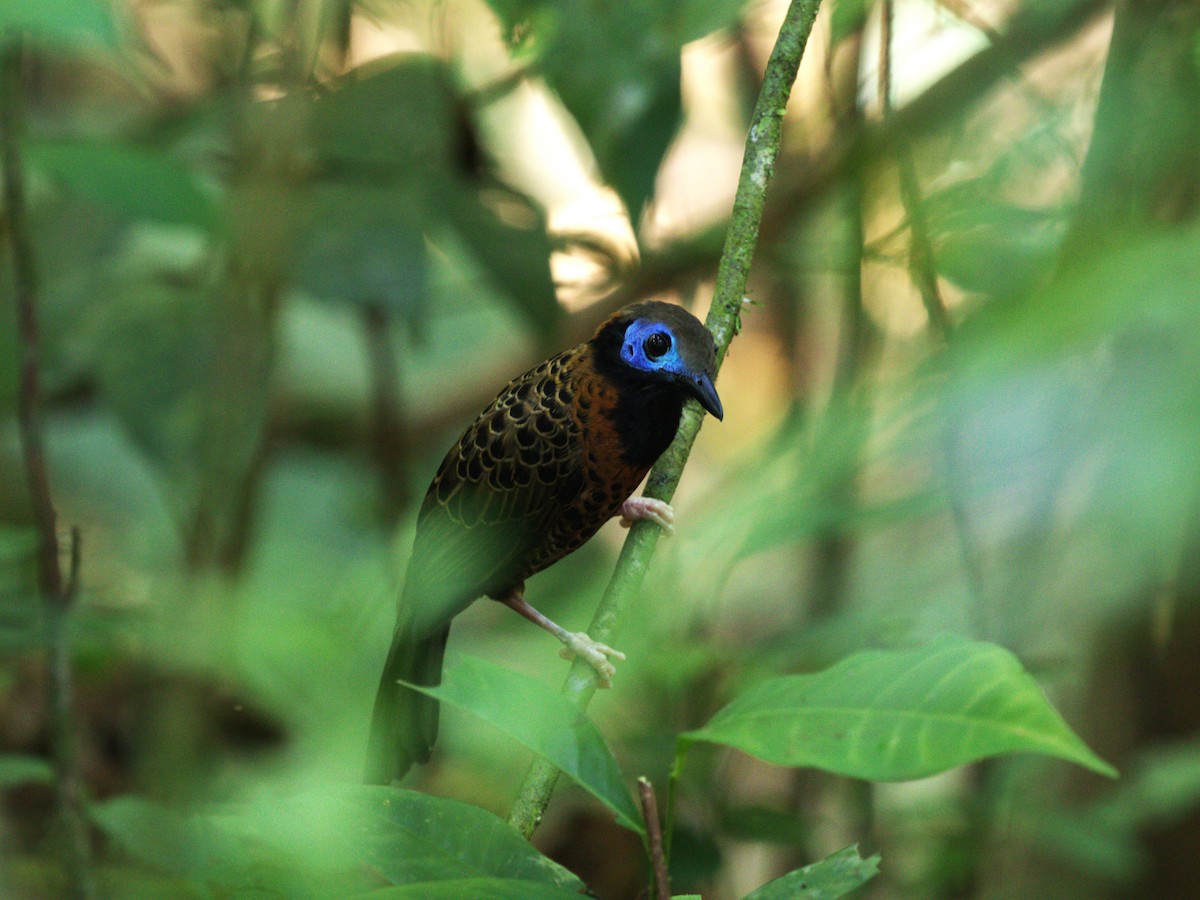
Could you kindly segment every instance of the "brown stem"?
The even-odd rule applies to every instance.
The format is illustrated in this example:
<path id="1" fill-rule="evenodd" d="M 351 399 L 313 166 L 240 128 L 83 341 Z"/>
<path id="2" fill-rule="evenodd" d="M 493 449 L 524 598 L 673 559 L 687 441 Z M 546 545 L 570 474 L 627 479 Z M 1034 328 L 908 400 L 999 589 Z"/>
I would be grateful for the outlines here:
<path id="1" fill-rule="evenodd" d="M 0 154 L 3 158 L 4 196 L 20 349 L 20 364 L 17 411 L 19 433 L 29 497 L 38 538 L 37 553 L 38 589 L 46 615 L 48 687 L 47 712 L 55 774 L 56 807 L 63 834 L 63 864 L 71 896 L 82 898 L 97 897 L 91 862 L 91 847 L 76 749 L 68 618 L 78 585 L 80 541 L 78 528 L 72 531 L 70 574 L 64 586 L 45 450 L 40 385 L 40 352 L 38 318 L 38 284 L 26 205 L 19 139 L 23 126 L 22 91 L 22 50 L 18 43 L 4 47 L 0 110 Z"/>
<path id="2" fill-rule="evenodd" d="M 637 779 L 644 821 L 646 825 L 649 842 L 650 858 L 654 877 L 653 888 L 653 897 L 657 900 L 668 900 L 671 896 L 667 867 L 663 845 L 663 837 L 654 790 L 650 781 L 643 776 Z"/>

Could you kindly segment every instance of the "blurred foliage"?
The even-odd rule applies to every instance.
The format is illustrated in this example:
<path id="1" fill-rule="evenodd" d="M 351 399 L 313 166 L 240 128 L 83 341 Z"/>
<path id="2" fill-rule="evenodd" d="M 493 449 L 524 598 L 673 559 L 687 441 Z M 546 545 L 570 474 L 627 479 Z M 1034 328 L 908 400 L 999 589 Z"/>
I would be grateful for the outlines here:
<path id="1" fill-rule="evenodd" d="M 401 788 L 358 787 L 370 701 L 387 646 L 417 501 L 447 446 L 501 383 L 591 329 L 613 302 L 575 284 L 579 261 L 621 269 L 604 249 L 628 241 L 641 261 L 621 291 L 653 290 L 702 307 L 716 258 L 707 208 L 724 210 L 745 124 L 740 117 L 769 50 L 777 7 L 729 0 L 267 3 L 32 1 L 0 4 L 4 53 L 21 53 L 23 179 L 37 276 L 46 439 L 60 524 L 83 528 L 83 595 L 72 622 L 80 751 L 105 896 L 577 896 L 585 884 L 603 899 L 638 896 L 648 879 L 632 779 L 649 776 L 672 823 L 672 887 L 709 897 L 1190 896 L 1200 827 L 1200 669 L 1200 384 L 1196 287 L 1200 282 L 1200 14 L 1187 2 L 894 2 L 891 96 L 979 97 L 908 128 L 921 208 L 905 207 L 878 102 L 879 1 L 830 0 L 803 68 L 742 325 L 719 384 L 729 417 L 706 428 L 680 492 L 680 536 L 663 544 L 618 646 L 630 657 L 584 719 L 555 693 L 565 668 L 547 637 L 494 604 L 478 602 L 455 625 L 436 756 Z M 15 426 L 18 364 L 9 216 L 0 261 L 0 812 L 3 896 L 60 896 L 32 518 Z M 528 597 L 551 617 L 582 628 L 612 568 L 616 528 L 530 581 Z M 533 752 L 553 758 L 569 777 L 531 847 L 501 821 Z M 1054 45 L 1028 66 L 1002 64 L 1011 23 L 1054 29 Z M 931 275 L 949 326 L 931 328 L 915 281 Z M 929 273 L 912 256 L 915 228 L 928 228 Z M 950 69 L 948 48 L 993 60 Z"/>

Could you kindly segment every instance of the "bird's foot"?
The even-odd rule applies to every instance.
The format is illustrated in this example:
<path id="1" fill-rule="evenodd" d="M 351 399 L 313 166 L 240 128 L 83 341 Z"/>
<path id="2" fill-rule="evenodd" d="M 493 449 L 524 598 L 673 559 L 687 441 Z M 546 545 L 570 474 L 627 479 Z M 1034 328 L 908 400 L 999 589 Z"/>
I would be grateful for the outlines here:
<path id="1" fill-rule="evenodd" d="M 619 525 L 628 529 L 635 521 L 647 520 L 657 524 L 667 536 L 673 535 L 675 514 L 671 505 L 661 500 L 641 496 L 628 498 L 619 510 L 621 517 Z"/>
<path id="2" fill-rule="evenodd" d="M 560 653 L 565 659 L 573 659 L 578 655 L 596 670 L 598 687 L 606 689 L 611 687 L 611 681 L 615 673 L 615 668 L 608 658 L 620 661 L 626 660 L 625 654 L 593 639 L 583 632 L 568 632 L 562 639 L 564 645 Z"/>

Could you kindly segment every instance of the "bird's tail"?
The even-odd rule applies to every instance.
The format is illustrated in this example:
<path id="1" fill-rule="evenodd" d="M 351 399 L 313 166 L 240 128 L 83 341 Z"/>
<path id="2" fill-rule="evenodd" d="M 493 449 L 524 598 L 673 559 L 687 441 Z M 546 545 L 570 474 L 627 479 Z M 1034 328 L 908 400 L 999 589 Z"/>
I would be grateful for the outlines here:
<path id="1" fill-rule="evenodd" d="M 439 706 L 437 700 L 401 685 L 400 681 L 425 686 L 434 686 L 440 683 L 445 649 L 450 627 L 448 623 L 425 637 L 415 633 L 410 622 L 402 622 L 397 626 L 376 695 L 368 744 L 365 777 L 366 783 L 385 784 L 403 777 L 415 762 L 427 762 L 438 731 Z"/>

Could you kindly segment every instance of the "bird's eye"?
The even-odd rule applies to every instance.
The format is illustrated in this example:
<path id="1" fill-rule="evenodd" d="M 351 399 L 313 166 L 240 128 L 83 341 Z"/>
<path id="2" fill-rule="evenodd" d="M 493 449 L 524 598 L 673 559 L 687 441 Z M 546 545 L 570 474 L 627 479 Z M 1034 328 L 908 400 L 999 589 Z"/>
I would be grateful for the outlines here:
<path id="1" fill-rule="evenodd" d="M 665 354 L 671 348 L 671 339 L 669 335 L 663 332 L 657 332 L 650 335 L 644 342 L 643 347 L 648 358 L 652 359 L 657 359 Z"/>

